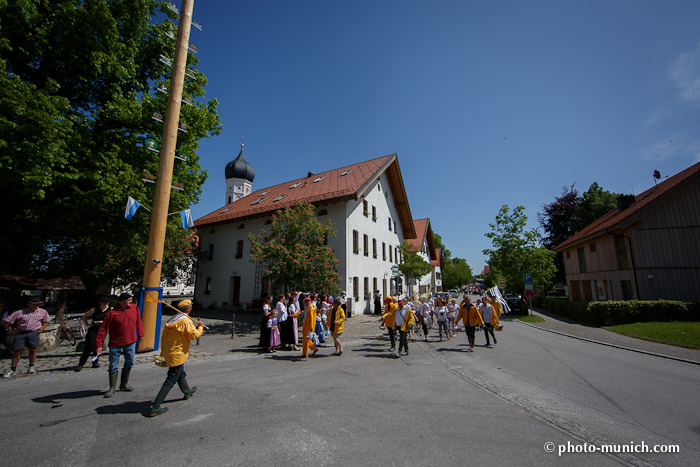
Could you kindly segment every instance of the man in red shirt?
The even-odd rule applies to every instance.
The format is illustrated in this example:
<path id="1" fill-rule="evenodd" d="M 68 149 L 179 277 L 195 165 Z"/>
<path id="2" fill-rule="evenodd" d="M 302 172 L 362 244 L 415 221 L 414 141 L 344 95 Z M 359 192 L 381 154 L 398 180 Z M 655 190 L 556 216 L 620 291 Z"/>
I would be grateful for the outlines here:
<path id="1" fill-rule="evenodd" d="M 27 308 L 16 311 L 7 317 L 2 323 L 11 332 L 16 332 L 13 344 L 13 353 L 11 369 L 2 376 L 6 378 L 14 375 L 21 356 L 22 351 L 25 346 L 29 348 L 29 366 L 28 374 L 36 374 L 35 365 L 37 354 L 37 349 L 40 343 L 40 334 L 50 322 L 50 318 L 46 310 L 40 307 L 42 300 L 38 297 L 31 297 L 27 303 Z M 13 331 L 11 327 L 13 325 L 17 328 Z"/>
<path id="2" fill-rule="evenodd" d="M 108 332 L 109 334 L 109 376 L 110 388 L 104 397 L 109 398 L 116 392 L 116 386 L 118 375 L 119 356 L 124 353 L 124 364 L 122 371 L 120 390 L 132 392 L 134 388 L 128 385 L 129 376 L 133 364 L 137 339 L 144 336 L 139 307 L 132 303 L 132 296 L 128 293 L 122 293 L 119 297 L 118 305 L 107 313 L 98 332 L 96 340 L 96 355 L 100 355 L 102 351 L 102 345 Z"/>

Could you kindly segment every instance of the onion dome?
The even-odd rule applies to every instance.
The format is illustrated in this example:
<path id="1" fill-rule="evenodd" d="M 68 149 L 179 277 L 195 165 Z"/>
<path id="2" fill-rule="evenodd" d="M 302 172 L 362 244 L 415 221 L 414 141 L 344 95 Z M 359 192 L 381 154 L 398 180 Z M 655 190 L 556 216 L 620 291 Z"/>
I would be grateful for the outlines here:
<path id="1" fill-rule="evenodd" d="M 241 144 L 241 149 L 237 158 L 227 164 L 225 168 L 225 175 L 226 179 L 235 178 L 244 179 L 252 183 L 255 176 L 255 171 L 246 159 L 243 152 L 243 144 Z"/>

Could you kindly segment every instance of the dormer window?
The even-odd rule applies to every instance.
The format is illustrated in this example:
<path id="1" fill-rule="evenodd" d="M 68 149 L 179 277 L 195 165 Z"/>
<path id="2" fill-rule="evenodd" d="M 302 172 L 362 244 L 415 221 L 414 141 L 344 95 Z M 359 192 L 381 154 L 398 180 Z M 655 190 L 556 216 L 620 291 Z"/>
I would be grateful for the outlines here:
<path id="1" fill-rule="evenodd" d="M 260 202 L 264 201 L 270 197 L 265 197 L 260 199 L 259 199 L 255 201 L 252 203 L 251 204 L 251 205 L 255 205 L 260 203 Z"/>
<path id="2" fill-rule="evenodd" d="M 266 191 L 262 193 L 258 196 L 264 196 L 270 193 L 270 191 Z"/>
<path id="3" fill-rule="evenodd" d="M 297 183 L 289 187 L 289 189 L 292 189 L 297 187 L 301 185 L 301 183 Z"/>
<path id="4" fill-rule="evenodd" d="M 285 193 L 284 195 L 282 195 L 274 199 L 273 202 L 276 202 L 281 200 L 287 196 Z"/>
<path id="5" fill-rule="evenodd" d="M 342 173 L 340 176 L 343 176 L 347 175 L 353 171 L 351 168 L 350 170 L 348 170 Z"/>
<path id="6" fill-rule="evenodd" d="M 322 176 L 317 178 L 316 178 L 313 183 L 316 183 L 326 178 L 324 177 L 326 176 Z"/>
<path id="7" fill-rule="evenodd" d="M 219 213 L 221 214 L 225 213 L 231 209 L 232 208 L 227 208 L 223 210 Z"/>

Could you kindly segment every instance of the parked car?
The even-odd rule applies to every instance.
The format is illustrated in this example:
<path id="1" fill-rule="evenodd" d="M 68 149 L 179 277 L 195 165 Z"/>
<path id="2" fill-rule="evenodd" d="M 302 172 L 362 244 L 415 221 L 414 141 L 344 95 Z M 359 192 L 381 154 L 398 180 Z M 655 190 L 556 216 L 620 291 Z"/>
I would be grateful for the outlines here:
<path id="1" fill-rule="evenodd" d="M 456 289 L 451 289 L 448 291 L 452 299 L 453 298 L 458 298 L 459 294 L 459 291 Z"/>
<path id="2" fill-rule="evenodd" d="M 450 293 L 448 292 L 438 292 L 436 295 L 437 298 L 439 298 L 444 301 L 450 299 Z"/>
<path id="3" fill-rule="evenodd" d="M 528 313 L 528 308 L 524 297 L 506 294 L 504 298 L 508 304 L 509 307 L 513 313 L 523 314 Z"/>

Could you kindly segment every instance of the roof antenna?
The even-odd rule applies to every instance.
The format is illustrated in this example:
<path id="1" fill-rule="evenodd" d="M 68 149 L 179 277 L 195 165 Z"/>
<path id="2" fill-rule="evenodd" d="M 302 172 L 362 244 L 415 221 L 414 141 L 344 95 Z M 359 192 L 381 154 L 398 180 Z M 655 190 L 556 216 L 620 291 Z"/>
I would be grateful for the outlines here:
<path id="1" fill-rule="evenodd" d="M 657 180 L 660 179 L 660 172 L 658 170 L 654 170 L 653 175 L 654 181 L 655 183 L 655 187 L 657 184 Z"/>

